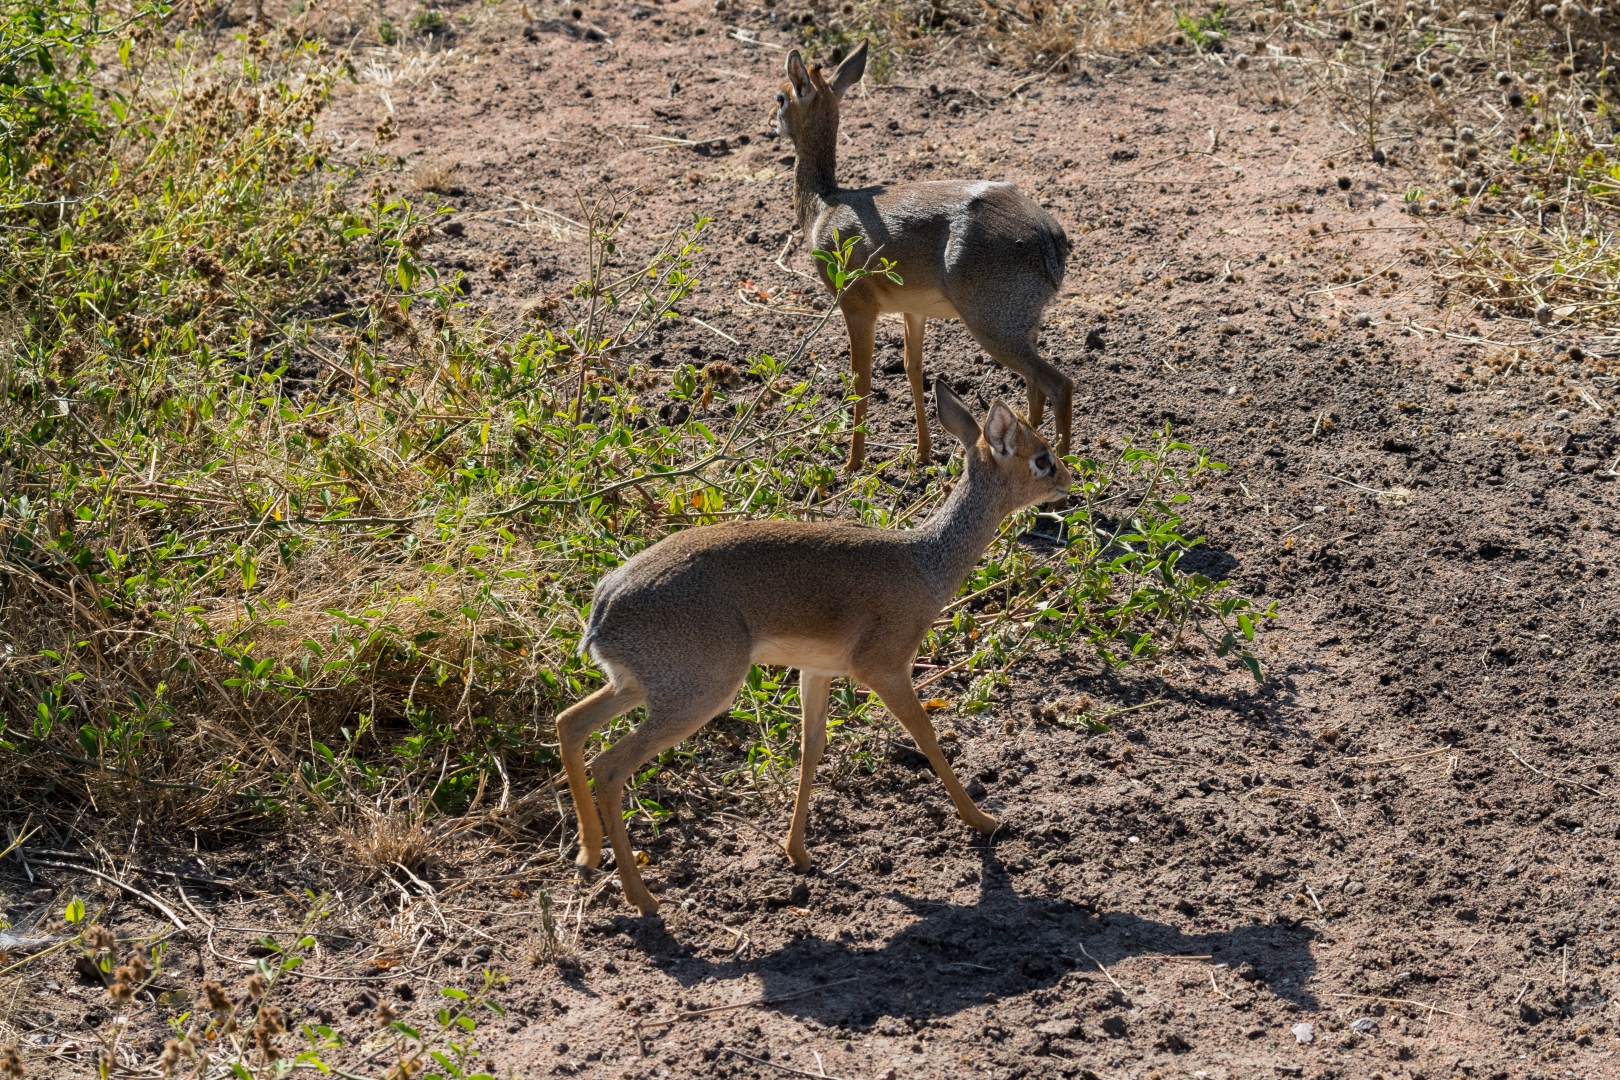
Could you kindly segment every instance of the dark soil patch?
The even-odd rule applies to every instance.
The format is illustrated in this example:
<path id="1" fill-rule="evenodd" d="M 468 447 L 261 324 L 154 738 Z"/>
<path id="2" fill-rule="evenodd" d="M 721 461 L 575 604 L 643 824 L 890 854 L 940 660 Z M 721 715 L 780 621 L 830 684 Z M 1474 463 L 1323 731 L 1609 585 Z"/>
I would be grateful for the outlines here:
<path id="1" fill-rule="evenodd" d="M 480 1040 L 498 1075 L 623 1077 L 789 1075 L 745 1057 L 839 1077 L 1372 1076 L 1426 1078 L 1611 1074 L 1617 814 L 1612 792 L 1617 629 L 1612 384 L 1553 376 L 1486 379 L 1484 339 L 1516 339 L 1550 362 L 1557 334 L 1461 320 L 1432 306 L 1426 254 L 1470 225 L 1403 214 L 1409 171 L 1366 162 L 1327 115 L 1264 108 L 1222 68 L 1188 55 L 1164 67 L 1099 61 L 1006 98 L 1013 76 L 948 60 L 850 94 L 840 174 L 846 184 L 967 175 L 1009 179 L 1048 202 L 1076 245 L 1063 296 L 1049 315 L 1043 349 L 1077 380 L 1076 440 L 1100 446 L 1168 424 L 1235 467 L 1196 496 L 1202 567 L 1280 604 L 1284 616 L 1259 639 L 1273 679 L 1264 686 L 1200 654 L 1110 676 L 1088 657 L 1037 655 L 986 713 L 957 720 L 960 769 L 1007 827 L 987 844 L 956 822 L 937 780 L 903 756 L 817 795 L 809 843 L 821 869 L 796 878 L 779 852 L 788 804 L 738 806 L 729 816 L 682 814 L 656 837 L 636 826 L 665 915 L 633 919 L 610 885 L 584 914 L 573 960 L 535 969 L 525 958 L 537 923 L 533 876 L 445 892 L 443 925 L 409 902 L 429 934 L 399 974 L 357 966 L 367 948 L 333 937 L 310 969 L 359 981 L 295 983 L 288 1008 L 365 1038 L 376 999 L 392 997 L 409 1018 L 498 965 L 509 1015 Z M 773 263 L 791 228 L 789 149 L 765 131 L 783 53 L 730 39 L 706 8 L 684 1 L 643 20 L 627 6 L 596 11 L 598 35 L 498 14 L 460 32 L 443 71 L 389 91 L 406 175 L 428 162 L 457 161 L 454 227 L 425 250 L 442 270 L 465 269 L 471 298 L 502 318 L 574 281 L 580 256 L 571 195 L 621 193 L 632 209 L 624 265 L 695 212 L 715 215 L 706 284 L 684 319 L 637 360 L 653 369 L 788 348 L 809 317 L 746 306 L 736 287 L 811 288 Z M 335 852 L 293 836 L 283 848 L 215 853 L 197 876 L 231 876 L 242 888 L 187 888 L 221 925 L 288 927 L 339 866 Z M 93 1045 L 107 1006 L 58 956 L 37 964 L 16 1017 L 38 1023 L 42 1045 Z M 1023 392 L 953 324 L 930 324 L 926 368 L 982 402 Z M 873 441 L 907 445 L 912 423 L 897 321 L 881 324 Z M 1078 734 L 1032 718 L 1046 702 L 1082 694 L 1116 708 L 1160 699 L 1103 734 Z M 205 943 L 170 942 L 170 981 L 194 991 L 200 975 L 241 977 Z M 365 81 L 328 120 L 333 133 L 368 142 L 383 105 Z M 401 897 L 381 894 L 349 932 L 372 942 L 399 930 Z M 532 799 L 523 842 L 555 851 L 559 825 L 548 794 Z M 791 994 L 783 1003 L 658 1025 L 679 1011 Z M 440 885 L 477 868 L 479 845 L 450 846 Z M 847 355 L 836 320 L 811 362 L 839 370 Z M 119 929 L 151 928 L 149 913 L 120 901 L 111 914 Z M 253 933 L 216 932 L 218 952 L 240 957 Z M 94 896 L 91 881 L 41 869 L 45 882 Z M 145 1020 L 126 1041 L 161 1046 L 162 1031 Z M 783 45 L 785 34 L 745 18 L 750 33 Z M 174 899 L 170 879 L 141 877 L 142 885 Z M 134 862 L 166 866 L 159 847 Z M 559 908 L 575 886 L 552 883 Z"/>

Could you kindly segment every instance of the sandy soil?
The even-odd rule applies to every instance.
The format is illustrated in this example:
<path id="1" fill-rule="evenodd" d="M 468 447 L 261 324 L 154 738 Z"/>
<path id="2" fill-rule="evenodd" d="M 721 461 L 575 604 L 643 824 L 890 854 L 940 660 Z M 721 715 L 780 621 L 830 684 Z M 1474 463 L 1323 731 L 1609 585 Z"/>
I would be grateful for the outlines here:
<path id="1" fill-rule="evenodd" d="M 357 945 L 334 937 L 310 971 L 353 981 L 299 981 L 287 1000 L 364 1040 L 379 996 L 420 1018 L 445 984 L 477 985 L 482 966 L 500 966 L 509 1016 L 480 1033 L 488 1065 L 501 1076 L 1123 1077 L 1501 1078 L 1618 1076 L 1615 780 L 1616 638 L 1613 385 L 1556 351 L 1577 338 L 1436 307 L 1430 253 L 1476 223 L 1406 215 L 1401 193 L 1426 177 L 1417 136 L 1384 144 L 1394 160 L 1379 167 L 1317 102 L 1272 108 L 1244 75 L 1187 53 L 1159 63 L 1088 60 L 1067 77 L 1027 80 L 952 49 L 850 93 L 839 153 L 845 185 L 955 176 L 1009 179 L 1050 206 L 1076 247 L 1041 347 L 1077 381 L 1076 440 L 1103 446 L 1167 423 L 1235 466 L 1194 500 L 1208 565 L 1282 607 L 1261 641 L 1273 679 L 1262 688 L 1208 657 L 1181 656 L 1116 677 L 1076 655 L 1034 657 L 986 713 L 952 720 L 956 766 L 1007 826 L 988 843 L 963 827 L 920 758 L 897 742 L 883 767 L 818 792 L 809 840 L 820 869 L 796 877 L 780 854 L 787 799 L 636 832 L 665 914 L 641 920 L 607 887 L 580 917 L 577 953 L 561 967 L 529 964 L 538 878 L 461 892 L 430 946 L 392 973 L 356 965 Z M 705 4 L 594 5 L 578 23 L 490 9 L 415 66 L 362 80 L 327 118 L 331 133 L 352 150 L 392 108 L 401 177 L 454 164 L 453 226 L 426 249 L 436 266 L 466 271 L 472 300 L 503 319 L 575 280 L 580 257 L 576 192 L 629 205 L 625 264 L 696 213 L 714 216 L 705 284 L 682 320 L 639 360 L 653 369 L 788 348 L 812 315 L 748 304 L 738 283 L 803 308 L 810 256 L 789 252 L 791 148 L 767 130 L 788 29 L 740 14 L 745 44 Z M 297 838 L 208 856 L 198 877 L 233 878 L 243 888 L 187 888 L 221 926 L 287 927 L 332 869 L 329 851 Z M 79 985 L 66 963 L 42 969 L 25 1006 L 59 1051 L 108 1019 L 99 991 Z M 952 323 L 929 325 L 927 370 L 982 401 L 1023 392 Z M 897 321 L 880 324 L 874 442 L 907 445 L 912 422 Z M 172 943 L 174 984 L 229 977 L 254 934 L 220 929 L 210 946 Z M 1096 736 L 1046 722 L 1045 706 L 1084 695 L 1115 708 L 1157 701 Z M 1533 375 L 1494 376 L 1486 360 L 1503 342 L 1524 347 Z M 836 319 L 812 361 L 839 369 L 848 354 Z M 558 845 L 556 812 L 532 820 L 535 845 Z M 120 929 L 152 925 L 149 910 L 116 907 Z M 684 1012 L 768 998 L 777 1004 L 683 1016 Z M 174 902 L 171 880 L 138 879 Z M 129 1036 L 162 1045 L 154 1024 Z"/>

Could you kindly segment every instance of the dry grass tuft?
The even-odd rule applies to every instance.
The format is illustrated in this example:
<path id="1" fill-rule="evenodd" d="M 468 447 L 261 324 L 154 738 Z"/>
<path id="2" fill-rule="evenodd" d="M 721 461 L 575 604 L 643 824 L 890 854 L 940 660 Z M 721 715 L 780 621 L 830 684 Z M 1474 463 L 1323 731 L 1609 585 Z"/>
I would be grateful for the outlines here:
<path id="1" fill-rule="evenodd" d="M 444 818 L 429 822 L 422 810 L 381 809 L 356 801 L 356 811 L 350 823 L 338 826 L 336 831 L 353 867 L 362 881 L 369 883 L 384 876 L 397 877 L 400 869 L 420 877 L 434 869 L 441 860 L 442 849 L 451 832 Z"/>
<path id="2" fill-rule="evenodd" d="M 430 193 L 440 195 L 451 195 L 456 189 L 454 179 L 457 163 L 446 161 L 425 161 L 418 164 L 409 175 L 408 183 L 411 190 L 419 193 Z"/>

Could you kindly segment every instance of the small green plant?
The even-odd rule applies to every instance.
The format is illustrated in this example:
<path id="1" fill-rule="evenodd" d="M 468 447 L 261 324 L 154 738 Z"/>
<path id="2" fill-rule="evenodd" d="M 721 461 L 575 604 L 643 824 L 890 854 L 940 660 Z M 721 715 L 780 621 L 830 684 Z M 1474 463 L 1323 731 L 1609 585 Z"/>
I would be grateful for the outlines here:
<path id="1" fill-rule="evenodd" d="M 536 894 L 539 911 L 538 925 L 530 938 L 528 958 L 533 965 L 538 966 L 555 963 L 571 951 L 571 947 L 564 940 L 564 933 L 554 914 L 554 905 L 549 891 L 540 888 Z"/>
<path id="2" fill-rule="evenodd" d="M 410 26 L 413 32 L 423 36 L 440 31 L 444 25 L 443 13 L 436 9 L 428 9 L 414 15 L 410 21 Z"/>
<path id="3" fill-rule="evenodd" d="M 1175 10 L 1176 25 L 1187 40 L 1200 46 L 1222 40 L 1226 35 L 1225 19 L 1228 11 L 1227 5 L 1221 2 L 1202 14 L 1194 15 L 1180 9 Z"/>
<path id="4" fill-rule="evenodd" d="M 812 255 L 825 266 L 833 286 L 835 297 L 840 296 L 853 284 L 872 273 L 885 277 L 895 284 L 904 284 L 895 264 L 885 257 L 876 256 L 878 265 L 853 266 L 852 261 L 854 246 L 863 239 L 857 235 L 842 237 L 838 230 L 833 231 L 833 246 L 829 249 L 815 249 Z"/>
<path id="5" fill-rule="evenodd" d="M 380 20 L 377 27 L 378 37 L 382 44 L 386 46 L 392 46 L 398 43 L 398 34 L 391 20 L 385 18 Z"/>

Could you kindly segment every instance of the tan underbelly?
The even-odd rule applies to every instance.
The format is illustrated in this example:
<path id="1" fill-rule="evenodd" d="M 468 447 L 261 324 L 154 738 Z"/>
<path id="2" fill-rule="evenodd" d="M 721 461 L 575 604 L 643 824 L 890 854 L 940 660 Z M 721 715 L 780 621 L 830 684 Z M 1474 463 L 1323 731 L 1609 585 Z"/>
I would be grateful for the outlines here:
<path id="1" fill-rule="evenodd" d="M 829 675 L 843 675 L 849 673 L 850 657 L 847 648 L 835 642 L 806 638 L 779 637 L 764 639 L 755 645 L 750 658 L 752 664 L 787 667 Z"/>
<path id="2" fill-rule="evenodd" d="M 910 313 L 937 319 L 960 319 L 960 314 L 937 287 L 908 287 L 890 285 L 879 291 L 880 310 L 885 313 Z"/>

